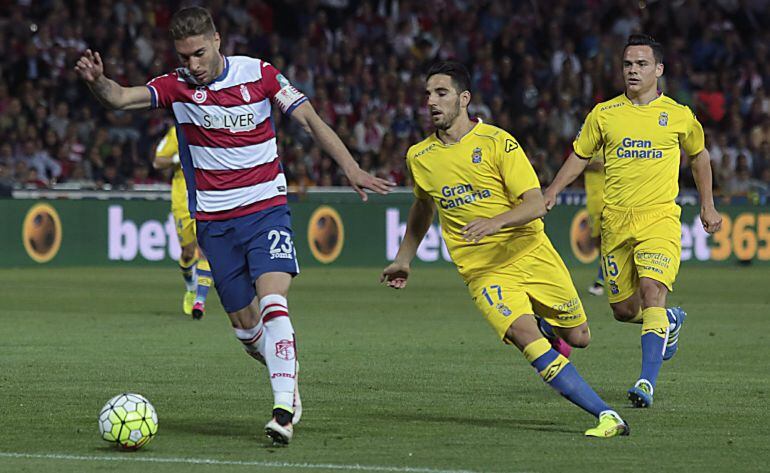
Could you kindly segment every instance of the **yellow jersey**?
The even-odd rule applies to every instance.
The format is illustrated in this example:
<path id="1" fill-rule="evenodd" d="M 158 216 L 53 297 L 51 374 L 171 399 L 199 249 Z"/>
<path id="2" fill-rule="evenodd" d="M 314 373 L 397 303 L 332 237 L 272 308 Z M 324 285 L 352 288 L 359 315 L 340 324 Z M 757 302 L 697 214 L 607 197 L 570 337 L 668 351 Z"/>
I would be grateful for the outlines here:
<path id="1" fill-rule="evenodd" d="M 172 187 L 172 212 L 189 212 L 187 199 L 186 184 L 180 162 L 176 163 L 173 168 Z M 167 132 L 163 139 L 159 142 L 156 148 L 156 155 L 160 157 L 172 157 L 178 154 L 178 141 L 175 127 L 171 127 Z"/>
<path id="2" fill-rule="evenodd" d="M 457 143 L 445 144 L 434 134 L 409 149 L 406 157 L 407 165 L 413 176 L 415 195 L 421 199 L 432 199 L 437 206 L 443 236 L 450 254 L 460 273 L 466 280 L 490 270 L 509 264 L 543 242 L 545 237 L 543 221 L 538 219 L 521 226 L 501 229 L 498 233 L 483 238 L 477 244 L 463 240 L 462 227 L 478 218 L 491 218 L 509 210 L 521 202 L 520 196 L 528 190 L 540 188 L 538 179 L 532 166 L 518 142 L 504 130 L 479 122 Z"/>
<path id="3" fill-rule="evenodd" d="M 705 148 L 703 128 L 689 108 L 664 95 L 659 96 L 647 105 L 634 105 L 624 93 L 610 100 L 597 104 L 588 115 L 573 144 L 574 151 L 580 157 L 589 158 L 599 151 L 603 151 L 605 163 L 604 205 L 626 208 L 641 208 L 674 202 L 678 194 L 678 181 L 681 147 L 690 157 L 699 153 Z"/>

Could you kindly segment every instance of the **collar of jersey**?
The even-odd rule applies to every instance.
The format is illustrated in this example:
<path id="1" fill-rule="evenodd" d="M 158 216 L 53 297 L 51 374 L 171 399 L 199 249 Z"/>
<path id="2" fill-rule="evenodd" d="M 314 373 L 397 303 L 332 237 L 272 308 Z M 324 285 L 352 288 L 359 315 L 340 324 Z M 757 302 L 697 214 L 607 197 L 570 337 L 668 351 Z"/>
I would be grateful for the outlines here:
<path id="1" fill-rule="evenodd" d="M 221 74 L 210 83 L 207 85 L 211 85 L 217 82 L 221 81 L 225 79 L 229 71 L 229 61 L 227 57 L 223 56 L 225 64 L 224 68 Z"/>
<path id="2" fill-rule="evenodd" d="M 664 95 L 661 91 L 658 95 L 658 96 L 648 103 L 646 104 L 634 104 L 628 97 L 625 92 L 622 95 L 625 101 L 630 105 L 636 107 L 647 107 L 652 105 L 656 103 L 656 101 L 660 100 Z"/>
<path id="3" fill-rule="evenodd" d="M 438 136 L 438 129 L 433 135 L 436 141 L 442 146 L 448 147 L 462 143 L 482 122 L 482 119 L 478 117 L 475 118 L 476 123 L 466 134 L 461 137 L 459 141 L 452 143 L 444 143 Z M 473 121 L 475 120 L 471 119 Z"/>

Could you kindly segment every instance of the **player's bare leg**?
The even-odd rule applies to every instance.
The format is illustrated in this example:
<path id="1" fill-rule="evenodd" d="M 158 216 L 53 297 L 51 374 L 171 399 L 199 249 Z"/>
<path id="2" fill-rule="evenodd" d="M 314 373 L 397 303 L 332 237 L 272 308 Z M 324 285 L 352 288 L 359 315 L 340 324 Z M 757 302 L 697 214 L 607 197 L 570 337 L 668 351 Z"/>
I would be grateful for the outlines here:
<path id="1" fill-rule="evenodd" d="M 292 278 L 290 274 L 279 272 L 269 272 L 261 275 L 256 282 L 256 289 L 259 299 L 260 320 L 264 328 L 265 344 L 265 360 L 267 365 L 274 394 L 273 418 L 265 425 L 265 432 L 277 444 L 288 444 L 292 439 L 295 413 L 299 410 L 294 406 L 297 398 L 297 363 L 294 330 L 289 317 L 287 297 Z"/>
<path id="2" fill-rule="evenodd" d="M 523 315 L 516 319 L 506 331 L 505 338 L 523 352 L 524 356 L 538 372 L 544 381 L 556 390 L 569 401 L 590 413 L 599 419 L 599 424 L 594 428 L 586 431 L 586 436 L 609 437 L 620 435 L 628 435 L 629 430 L 628 426 L 619 415 L 606 404 L 582 378 L 568 359 L 550 347 L 549 343 L 541 333 L 534 315 Z M 573 330 L 575 341 L 587 342 L 587 324 L 584 330 Z"/>

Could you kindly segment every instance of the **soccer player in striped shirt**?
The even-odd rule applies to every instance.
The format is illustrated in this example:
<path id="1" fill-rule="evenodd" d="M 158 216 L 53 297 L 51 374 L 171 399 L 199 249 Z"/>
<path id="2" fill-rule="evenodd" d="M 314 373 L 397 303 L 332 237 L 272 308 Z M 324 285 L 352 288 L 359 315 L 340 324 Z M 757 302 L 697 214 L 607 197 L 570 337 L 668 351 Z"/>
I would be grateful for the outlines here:
<path id="1" fill-rule="evenodd" d="M 237 336 L 251 356 L 266 364 L 274 394 L 274 412 L 265 427 L 266 434 L 279 444 L 289 444 L 301 412 L 297 387 L 297 366 L 294 331 L 288 315 L 287 296 L 292 277 L 299 273 L 286 195 L 288 186 L 280 164 L 271 116 L 273 105 L 299 123 L 344 171 L 352 187 L 366 200 L 365 188 L 385 195 L 393 184 L 362 171 L 337 135 L 317 114 L 305 96 L 268 62 L 247 56 L 226 57 L 219 52 L 221 40 L 208 10 L 198 6 L 179 10 L 172 19 L 170 29 L 176 51 L 183 66 L 168 74 L 154 78 L 146 86 L 123 87 L 105 76 L 100 53 L 87 50 L 77 62 L 75 70 L 102 103 L 114 109 L 172 108 L 178 133 L 180 159 L 187 184 L 190 213 L 196 219 L 199 244 L 209 260 L 215 286 Z"/>

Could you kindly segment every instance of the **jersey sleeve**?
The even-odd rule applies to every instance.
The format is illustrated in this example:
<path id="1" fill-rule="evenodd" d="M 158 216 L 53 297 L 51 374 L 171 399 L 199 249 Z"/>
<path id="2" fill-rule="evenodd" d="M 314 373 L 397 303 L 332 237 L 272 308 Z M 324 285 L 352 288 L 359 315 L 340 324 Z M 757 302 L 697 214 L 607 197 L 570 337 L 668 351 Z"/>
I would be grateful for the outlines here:
<path id="1" fill-rule="evenodd" d="M 418 181 L 415 176 L 412 168 L 410 159 L 407 156 L 406 161 L 407 169 L 412 177 L 413 185 L 413 193 L 418 199 L 425 200 L 431 199 L 431 196 L 423 189 L 419 186 Z M 408 153 L 411 152 L 411 148 Z"/>
<path id="2" fill-rule="evenodd" d="M 689 107 L 686 107 L 687 125 L 685 128 L 685 133 L 680 138 L 680 144 L 682 148 L 688 156 L 694 156 L 701 152 L 705 147 L 705 141 L 704 132 L 702 126 L 694 114 Z"/>
<path id="3" fill-rule="evenodd" d="M 598 119 L 598 111 L 596 106 L 587 116 L 576 137 L 573 143 L 573 149 L 576 155 L 584 159 L 589 159 L 603 146 L 603 141 Z"/>
<path id="4" fill-rule="evenodd" d="M 170 108 L 173 102 L 179 89 L 179 80 L 176 74 L 171 73 L 156 77 L 149 81 L 146 85 L 150 91 L 151 95 L 151 108 Z"/>
<path id="5" fill-rule="evenodd" d="M 172 157 L 178 153 L 178 141 L 176 135 L 176 127 L 171 127 L 164 137 L 158 144 L 156 148 L 156 156 L 161 157 Z"/>
<path id="6" fill-rule="evenodd" d="M 498 135 L 496 142 L 497 148 L 496 156 L 498 167 L 500 171 L 506 191 L 511 199 L 517 199 L 525 192 L 532 189 L 540 189 L 540 184 L 538 178 L 528 158 L 519 143 L 508 133 L 503 132 Z"/>
<path id="7" fill-rule="evenodd" d="M 262 78 L 267 94 L 271 99 L 281 110 L 285 115 L 290 115 L 296 107 L 308 100 L 306 96 L 292 85 L 274 66 L 266 62 L 262 62 Z"/>

